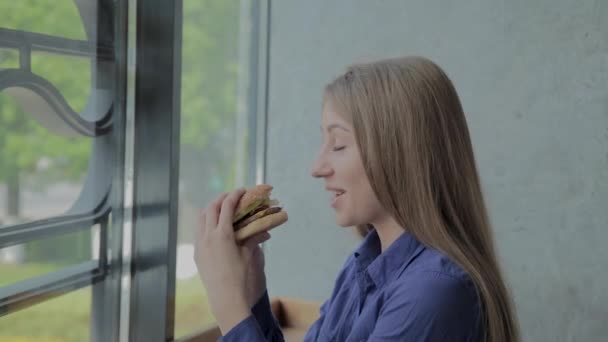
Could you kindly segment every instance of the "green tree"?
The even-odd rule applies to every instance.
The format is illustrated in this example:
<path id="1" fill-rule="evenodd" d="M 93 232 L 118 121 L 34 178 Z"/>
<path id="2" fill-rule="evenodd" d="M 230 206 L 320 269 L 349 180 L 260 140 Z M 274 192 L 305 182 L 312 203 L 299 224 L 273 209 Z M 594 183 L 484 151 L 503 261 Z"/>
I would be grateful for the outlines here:
<path id="1" fill-rule="evenodd" d="M 182 172 L 182 181 L 191 185 L 191 196 L 200 199 L 231 185 L 234 163 L 234 124 L 237 107 L 236 92 L 238 69 L 237 60 L 240 16 L 238 0 L 185 0 L 184 5 L 183 23 L 181 134 L 182 154 L 184 159 L 201 161 L 194 173 Z M 19 108 L 9 96 L 0 93 L 0 182 L 6 183 L 9 191 L 8 210 L 11 215 L 18 216 L 20 185 L 25 177 L 33 174 L 37 164 L 44 157 L 51 161 L 51 167 L 37 174 L 39 182 L 46 183 L 62 179 L 78 180 L 83 177 L 89 159 L 91 140 L 86 138 L 71 139 L 56 136 L 48 132 Z M 73 39 L 87 39 L 75 3 L 69 0 L 53 1 L 0 1 L 0 19 L 3 27 L 60 36 Z M 57 87 L 75 110 L 83 109 L 90 92 L 90 62 L 86 59 L 37 53 L 32 56 L 32 71 L 48 80 Z M 18 56 L 14 51 L 0 49 L 0 68 L 18 66 Z M 210 182 L 200 182 L 206 178 Z"/>
<path id="2" fill-rule="evenodd" d="M 234 159 L 235 129 L 235 117 L 237 109 L 237 80 L 240 72 L 238 62 L 238 49 L 240 17 L 240 2 L 236 0 L 218 0 L 196 1 L 184 1 L 182 59 L 182 101 L 181 134 L 182 160 L 192 163 L 200 161 L 195 167 L 183 168 L 181 181 L 189 183 L 187 196 L 196 201 L 208 198 L 212 194 L 231 186 Z M 188 170 L 194 170 L 192 174 Z"/>
<path id="3" fill-rule="evenodd" d="M 36 174 L 30 180 L 43 184 L 59 180 L 80 180 L 86 169 L 91 147 L 90 138 L 68 138 L 52 134 L 21 110 L 13 98 L 1 92 L 0 97 L 0 182 L 5 182 L 7 189 L 7 212 L 9 216 L 19 217 L 21 187 L 26 177 L 33 175 L 41 160 L 48 160 L 48 168 Z M 29 0 L 12 2 L 6 1 L 0 2 L 0 21 L 5 28 L 55 35 L 73 39 L 85 39 L 85 33 L 76 7 L 72 1 L 45 2 Z M 90 92 L 90 62 L 84 59 L 36 52 L 32 55 L 31 64 L 32 72 L 48 80 L 56 86 L 74 109 L 83 110 Z M 18 55 L 14 50 L 2 49 L 0 53 L 0 68 L 18 67 Z"/>

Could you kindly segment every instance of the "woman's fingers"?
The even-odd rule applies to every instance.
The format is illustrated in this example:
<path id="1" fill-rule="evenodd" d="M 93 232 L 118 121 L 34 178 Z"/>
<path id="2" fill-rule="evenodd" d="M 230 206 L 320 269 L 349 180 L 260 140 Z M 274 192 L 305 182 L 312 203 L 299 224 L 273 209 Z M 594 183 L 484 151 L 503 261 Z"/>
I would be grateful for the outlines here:
<path id="1" fill-rule="evenodd" d="M 205 215 L 206 209 L 201 209 L 198 216 L 198 224 L 196 225 L 195 234 L 195 241 L 200 241 L 201 236 L 204 234 L 206 227 L 206 220 Z"/>
<path id="2" fill-rule="evenodd" d="M 232 220 L 234 215 L 234 211 L 237 204 L 242 195 L 246 192 L 244 188 L 240 188 L 231 192 L 227 197 L 225 197 L 222 203 L 220 216 L 219 220 L 218 225 L 221 229 L 225 229 L 225 233 L 229 234 L 233 234 L 233 227 Z"/>
<path id="3" fill-rule="evenodd" d="M 264 242 L 270 239 L 271 235 L 267 232 L 262 232 L 251 237 L 244 242 L 244 246 L 250 247 L 251 248 L 255 247 L 259 244 Z"/>
<path id="4" fill-rule="evenodd" d="M 195 230 L 194 251 L 193 255 L 196 266 L 197 264 L 197 269 L 200 265 L 200 257 L 201 249 L 206 247 L 201 246 L 203 243 L 203 237 L 206 236 L 206 231 L 207 227 L 206 222 L 206 215 L 207 209 L 201 209 L 198 216 L 198 223 Z"/>
<path id="5" fill-rule="evenodd" d="M 216 228 L 218 224 L 219 214 L 222 203 L 228 194 L 229 193 L 223 193 L 215 199 L 205 210 L 205 222 L 206 228 L 205 226 L 206 231 L 212 230 Z"/>
<path id="6" fill-rule="evenodd" d="M 261 248 L 259 244 L 266 241 L 272 236 L 267 232 L 262 232 L 251 237 L 244 241 L 242 247 L 242 254 L 247 261 L 256 256 L 256 254 L 261 254 L 263 259 L 263 253 Z"/>

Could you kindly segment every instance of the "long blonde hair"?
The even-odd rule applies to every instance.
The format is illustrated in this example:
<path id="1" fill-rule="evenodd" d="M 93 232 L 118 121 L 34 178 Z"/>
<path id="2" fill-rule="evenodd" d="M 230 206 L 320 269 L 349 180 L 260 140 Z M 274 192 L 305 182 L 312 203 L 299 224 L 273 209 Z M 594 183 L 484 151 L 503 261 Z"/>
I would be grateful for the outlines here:
<path id="1" fill-rule="evenodd" d="M 367 176 L 378 199 L 399 224 L 423 244 L 442 252 L 463 268 L 473 280 L 482 306 L 482 330 L 487 342 L 520 341 L 519 330 L 512 302 L 498 264 L 489 220 L 484 202 L 465 116 L 457 93 L 451 81 L 438 65 L 427 59 L 419 57 L 405 57 L 351 66 L 345 73 L 326 86 L 325 101 L 330 101 L 336 110 L 351 119 Z M 362 226 L 358 229 L 364 233 L 368 227 Z"/>

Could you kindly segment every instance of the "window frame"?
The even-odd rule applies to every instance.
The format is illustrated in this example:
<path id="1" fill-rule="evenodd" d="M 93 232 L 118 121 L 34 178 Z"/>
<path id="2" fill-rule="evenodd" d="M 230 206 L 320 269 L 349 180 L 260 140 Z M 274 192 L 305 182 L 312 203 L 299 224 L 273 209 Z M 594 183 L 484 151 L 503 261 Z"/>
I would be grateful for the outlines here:
<path id="1" fill-rule="evenodd" d="M 131 284 L 128 325 L 128 340 L 134 342 L 165 341 L 173 339 L 175 297 L 175 275 L 180 135 L 182 1 L 145 0 L 137 2 L 135 75 L 133 123 L 134 127 L 133 146 L 133 204 Z"/>
<path id="2" fill-rule="evenodd" d="M 20 67 L 29 71 L 31 60 L 29 53 L 34 49 L 69 55 L 85 56 L 98 61 L 91 86 L 111 83 L 113 101 L 110 114 L 98 123 L 107 129 L 107 134 L 95 139 L 88 173 L 82 193 L 71 210 L 62 216 L 0 228 L 0 248 L 66 233 L 91 229 L 96 223 L 100 226 L 99 260 L 91 260 L 47 274 L 0 288 L 0 317 L 87 286 L 92 287 L 91 322 L 91 341 L 174 341 L 174 337 L 180 131 L 182 18 L 183 0 L 166 1 L 162 0 L 98 0 L 91 3 L 75 1 L 85 25 L 89 25 L 90 3 L 96 6 L 96 28 L 86 27 L 87 36 L 95 32 L 95 43 L 33 33 L 10 32 L 0 28 L 0 46 L 10 45 L 20 51 Z M 249 83 L 246 95 L 248 105 L 248 135 L 252 137 L 247 154 L 256 156 L 248 161 L 247 181 L 264 182 L 266 161 L 266 128 L 269 50 L 270 0 L 262 0 L 251 3 L 252 27 L 247 68 Z M 193 339 L 192 335 L 178 338 L 182 341 Z"/>

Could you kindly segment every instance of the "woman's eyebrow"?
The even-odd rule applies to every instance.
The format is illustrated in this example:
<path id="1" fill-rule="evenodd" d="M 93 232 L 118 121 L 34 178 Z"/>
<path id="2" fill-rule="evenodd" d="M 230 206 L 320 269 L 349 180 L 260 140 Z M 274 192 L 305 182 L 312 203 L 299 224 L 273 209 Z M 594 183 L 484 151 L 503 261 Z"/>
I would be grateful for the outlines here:
<path id="1" fill-rule="evenodd" d="M 329 132 L 335 128 L 338 128 L 343 130 L 347 132 L 350 132 L 350 130 L 343 126 L 339 124 L 335 123 L 334 124 L 330 124 L 327 128 L 328 133 Z M 320 130 L 323 131 L 323 127 L 321 126 L 320 125 Z"/>

